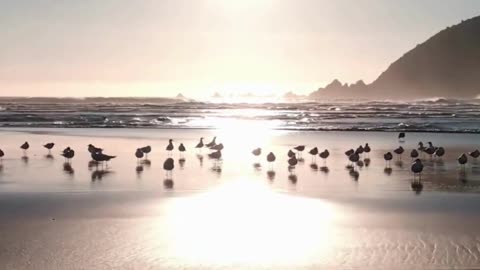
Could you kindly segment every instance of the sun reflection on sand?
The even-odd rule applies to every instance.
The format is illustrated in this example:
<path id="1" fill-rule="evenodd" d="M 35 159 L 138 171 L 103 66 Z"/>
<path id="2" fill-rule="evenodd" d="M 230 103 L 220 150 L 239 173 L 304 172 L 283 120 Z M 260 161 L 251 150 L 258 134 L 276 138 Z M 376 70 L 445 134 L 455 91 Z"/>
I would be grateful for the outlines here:
<path id="1" fill-rule="evenodd" d="M 237 179 L 206 193 L 187 198 L 180 198 L 171 202 L 167 212 L 169 223 L 168 227 L 171 246 L 169 248 L 176 258 L 186 263 L 224 265 L 233 265 L 238 263 L 250 265 L 273 265 L 308 264 L 309 258 L 313 256 L 318 257 L 327 256 L 330 250 L 329 245 L 334 241 L 332 232 L 333 228 L 334 211 L 329 203 L 320 200 L 297 197 L 274 192 L 267 185 L 245 179 Z"/>

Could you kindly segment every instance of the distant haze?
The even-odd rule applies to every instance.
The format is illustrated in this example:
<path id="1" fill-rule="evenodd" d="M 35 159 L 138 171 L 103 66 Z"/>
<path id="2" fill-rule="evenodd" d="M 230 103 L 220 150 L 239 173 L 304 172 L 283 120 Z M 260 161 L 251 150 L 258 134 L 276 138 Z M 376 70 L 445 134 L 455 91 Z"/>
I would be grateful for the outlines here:
<path id="1" fill-rule="evenodd" d="M 415 46 L 446 27 L 480 14 L 480 0 L 365 0 L 361 1 L 339 0 L 251 0 L 235 1 L 213 0 L 181 0 L 137 1 L 121 0 L 47 1 L 7 0 L 0 2 L 0 96 L 176 96 L 179 92 L 188 97 L 204 97 L 215 92 L 240 94 L 250 92 L 263 95 L 283 93 L 289 91 L 306 94 L 336 79 L 351 83 L 361 79 L 368 83 L 374 81 L 389 65 Z"/>

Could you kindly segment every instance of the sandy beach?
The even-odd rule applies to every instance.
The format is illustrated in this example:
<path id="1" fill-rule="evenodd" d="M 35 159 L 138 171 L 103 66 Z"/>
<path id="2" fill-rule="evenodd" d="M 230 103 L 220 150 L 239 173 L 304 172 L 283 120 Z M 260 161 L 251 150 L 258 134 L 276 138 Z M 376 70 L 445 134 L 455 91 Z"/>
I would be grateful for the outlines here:
<path id="1" fill-rule="evenodd" d="M 304 132 L 266 131 L 236 136 L 238 130 L 192 130 L 100 129 L 3 129 L 1 147 L 7 153 L 1 164 L 0 183 L 0 258 L 4 269 L 227 269 L 318 269 L 438 269 L 479 267 L 480 218 L 477 207 L 480 203 L 480 163 L 470 160 L 464 175 L 455 161 L 458 155 L 475 147 L 480 135 L 458 134 L 409 133 L 403 146 L 408 152 L 420 141 L 431 141 L 446 148 L 448 153 L 440 160 L 424 159 L 423 191 L 412 191 L 411 184 L 410 159 L 406 153 L 400 161 L 392 161 L 391 172 L 385 171 L 384 152 L 394 150 L 399 144 L 395 133 L 379 132 Z M 293 175 L 287 168 L 286 151 L 298 144 L 330 149 L 331 156 L 325 165 L 317 155 L 315 166 L 307 150 L 303 154 L 304 161 L 297 166 Z M 358 169 L 359 179 L 353 178 L 345 167 L 348 162 L 343 152 L 366 142 L 371 144 L 370 165 Z M 179 151 L 174 151 L 173 189 L 164 186 L 165 173 L 161 164 L 169 156 L 164 149 L 170 137 L 177 146 L 182 141 L 187 148 L 183 164 L 179 163 Z M 213 169 L 215 163 L 207 157 L 207 148 L 201 153 L 193 149 L 200 136 L 209 141 L 214 134 L 225 146 L 222 168 Z M 118 156 L 104 169 L 89 166 L 90 156 L 86 149 L 89 143 L 101 146 L 106 153 Z M 134 149 L 149 144 L 154 149 L 147 159 L 138 167 Z M 67 145 L 77 151 L 70 168 L 64 168 L 64 159 L 58 154 Z M 270 150 L 278 156 L 271 174 L 265 156 Z M 52 152 L 53 158 L 46 158 L 47 151 L 41 145 L 51 141 L 57 143 Z M 19 147 L 24 141 L 29 141 L 28 159 L 22 158 L 23 153 Z M 263 147 L 262 157 L 257 159 L 249 152 L 256 147 Z"/>

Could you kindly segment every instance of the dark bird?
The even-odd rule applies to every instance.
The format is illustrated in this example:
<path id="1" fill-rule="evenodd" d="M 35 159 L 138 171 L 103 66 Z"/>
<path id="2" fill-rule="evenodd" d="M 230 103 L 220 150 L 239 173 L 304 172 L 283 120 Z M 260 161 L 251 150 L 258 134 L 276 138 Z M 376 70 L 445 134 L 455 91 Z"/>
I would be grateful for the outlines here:
<path id="1" fill-rule="evenodd" d="M 224 149 L 224 146 L 221 142 L 220 144 L 210 147 L 211 150 L 215 150 L 220 151 Z"/>
<path id="2" fill-rule="evenodd" d="M 216 150 L 218 151 L 213 152 L 209 154 L 208 153 L 209 158 L 217 160 L 220 160 L 222 156 L 221 150 Z"/>
<path id="3" fill-rule="evenodd" d="M 289 150 L 287 154 L 289 158 L 291 158 L 295 156 L 295 153 L 291 150 Z"/>
<path id="4" fill-rule="evenodd" d="M 276 157 L 271 151 L 267 156 L 267 162 L 271 163 L 275 162 L 276 158 Z"/>
<path id="5" fill-rule="evenodd" d="M 295 167 L 298 163 L 298 161 L 296 157 L 294 156 L 292 157 L 288 160 L 289 167 L 293 169 L 295 168 Z"/>
<path id="6" fill-rule="evenodd" d="M 401 157 L 404 152 L 404 148 L 401 146 L 400 146 L 392 152 L 396 153 L 394 154 L 397 154 L 400 159 L 401 159 Z"/>
<path id="7" fill-rule="evenodd" d="M 354 166 L 354 164 L 358 162 L 360 158 L 359 154 L 355 152 L 354 154 L 353 152 L 353 154 L 349 156 L 349 159 L 352 163 L 353 168 Z"/>
<path id="8" fill-rule="evenodd" d="M 424 167 L 420 159 L 417 159 L 412 163 L 411 170 L 414 174 L 414 181 L 417 174 L 419 177 L 419 181 L 421 178 L 421 172 L 422 172 Z"/>
<path id="9" fill-rule="evenodd" d="M 429 146 L 430 147 L 428 147 L 423 151 L 431 157 L 435 152 L 437 148 L 433 146 L 434 145 L 430 142 L 428 142 Z"/>
<path id="10" fill-rule="evenodd" d="M 148 156 L 148 155 L 152 150 L 151 146 L 146 146 L 139 149 L 144 153 L 147 158 Z"/>
<path id="11" fill-rule="evenodd" d="M 388 152 L 384 154 L 384 159 L 386 162 L 386 167 L 389 167 L 390 163 L 393 158 L 393 156 L 391 152 Z"/>
<path id="12" fill-rule="evenodd" d="M 75 155 L 75 151 L 69 147 L 67 148 L 63 151 L 61 155 L 70 162 L 70 161 Z"/>
<path id="13" fill-rule="evenodd" d="M 206 147 L 210 148 L 216 145 L 216 136 L 215 136 L 210 143 L 206 144 Z"/>
<path id="14" fill-rule="evenodd" d="M 363 146 L 364 152 L 368 155 L 371 151 L 371 149 L 368 143 L 366 143 L 364 147 Z"/>
<path id="15" fill-rule="evenodd" d="M 184 145 L 182 144 L 184 143 L 181 143 L 178 148 L 178 150 L 182 153 L 186 151 L 186 149 Z"/>
<path id="16" fill-rule="evenodd" d="M 174 160 L 171 158 L 167 158 L 164 163 L 163 165 L 163 169 L 166 171 L 166 175 L 167 179 L 170 173 L 170 177 L 175 166 L 174 165 Z"/>
<path id="17" fill-rule="evenodd" d="M 355 153 L 355 150 L 353 149 L 351 149 L 347 151 L 346 150 L 345 155 L 348 157 L 354 153 Z"/>
<path id="18" fill-rule="evenodd" d="M 464 152 L 457 160 L 459 164 L 460 164 L 463 169 L 465 169 L 465 165 L 468 161 L 467 155 Z"/>
<path id="19" fill-rule="evenodd" d="M 364 153 L 364 149 L 362 145 L 361 145 L 355 150 L 355 154 L 356 152 L 359 156 L 360 155 Z"/>
<path id="20" fill-rule="evenodd" d="M 3 159 L 4 155 L 5 155 L 4 151 L 0 149 L 0 160 Z"/>
<path id="21" fill-rule="evenodd" d="M 404 141 L 406 136 L 407 135 L 403 132 L 400 132 L 398 135 L 399 142 L 400 141 Z"/>
<path id="22" fill-rule="evenodd" d="M 326 161 L 330 154 L 328 150 L 326 148 L 324 151 L 319 154 L 319 155 L 324 161 L 325 164 L 326 162 Z"/>
<path id="23" fill-rule="evenodd" d="M 172 139 L 169 139 L 169 143 L 166 148 L 166 152 L 167 151 L 171 152 L 174 148 L 173 141 Z"/>
<path id="24" fill-rule="evenodd" d="M 112 156 L 104 154 L 101 152 L 95 152 L 91 154 L 92 159 L 97 162 L 107 162 L 111 160 L 112 159 L 116 158 L 116 156 Z"/>
<path id="25" fill-rule="evenodd" d="M 138 163 L 140 159 L 144 157 L 144 153 L 141 148 L 138 148 L 135 153 L 135 155 L 137 159 Z"/>
<path id="26" fill-rule="evenodd" d="M 298 155 L 300 158 L 302 154 L 301 154 L 305 149 L 305 145 L 299 145 L 295 147 L 294 146 L 294 150 L 296 150 L 298 154 Z"/>
<path id="27" fill-rule="evenodd" d="M 410 154 L 410 156 L 413 160 L 414 159 L 418 158 L 419 154 L 417 150 L 413 149 Z"/>
<path id="28" fill-rule="evenodd" d="M 418 144 L 418 148 L 417 149 L 422 152 L 423 152 L 427 149 L 424 145 L 423 142 L 419 142 Z"/>
<path id="29" fill-rule="evenodd" d="M 50 150 L 53 149 L 53 148 L 55 144 L 53 143 L 48 143 L 43 146 L 47 149 L 48 149 L 48 150 L 50 154 Z"/>
<path id="30" fill-rule="evenodd" d="M 254 156 L 260 156 L 261 154 L 261 148 L 257 148 L 253 150 L 252 153 Z"/>
<path id="31" fill-rule="evenodd" d="M 469 152 L 469 155 L 473 158 L 477 159 L 480 155 L 480 151 L 477 149 L 472 152 Z"/>
<path id="32" fill-rule="evenodd" d="M 445 149 L 443 147 L 439 147 L 435 150 L 434 155 L 438 157 L 442 157 L 445 153 Z"/>
<path id="33" fill-rule="evenodd" d="M 316 160 L 316 156 L 317 156 L 319 152 L 317 147 L 315 147 L 313 148 L 309 151 L 310 156 L 311 154 L 312 156 L 312 161 Z"/>
<path id="34" fill-rule="evenodd" d="M 29 148 L 29 144 L 30 143 L 26 142 L 19 147 L 24 150 L 25 153 Z"/>
<path id="35" fill-rule="evenodd" d="M 200 149 L 204 147 L 203 138 L 204 137 L 201 137 L 199 143 L 194 147 L 196 148 L 200 148 Z"/>
<path id="36" fill-rule="evenodd" d="M 91 154 L 96 153 L 100 153 L 104 150 L 102 148 L 98 148 L 91 144 L 88 145 L 88 150 Z"/>

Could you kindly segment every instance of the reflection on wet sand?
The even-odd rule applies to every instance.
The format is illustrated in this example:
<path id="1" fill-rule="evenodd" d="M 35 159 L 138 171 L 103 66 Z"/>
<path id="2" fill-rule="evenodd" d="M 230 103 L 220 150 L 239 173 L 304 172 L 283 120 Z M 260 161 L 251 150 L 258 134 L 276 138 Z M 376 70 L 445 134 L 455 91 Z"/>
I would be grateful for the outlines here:
<path id="1" fill-rule="evenodd" d="M 70 163 L 66 162 L 63 165 L 63 171 L 69 175 L 73 175 L 74 174 L 74 170 Z"/>
<path id="2" fill-rule="evenodd" d="M 21 159 L 25 165 L 27 165 L 29 161 L 29 157 L 25 155 L 24 156 L 23 155 Z"/>
<path id="3" fill-rule="evenodd" d="M 255 170 L 256 171 L 261 171 L 261 167 L 262 167 L 260 163 L 256 162 L 254 164 L 253 162 L 253 167 Z"/>
<path id="4" fill-rule="evenodd" d="M 148 168 L 151 167 L 151 161 L 148 159 L 146 158 L 140 161 L 140 165 L 143 165 Z"/>
<path id="5" fill-rule="evenodd" d="M 185 164 L 186 160 L 184 157 L 180 157 L 182 158 L 178 158 L 180 159 L 178 160 L 180 169 L 184 169 Z"/>
<path id="6" fill-rule="evenodd" d="M 199 161 L 200 167 L 203 167 L 203 155 L 199 154 L 196 155 L 196 156 Z"/>
<path id="7" fill-rule="evenodd" d="M 319 169 L 318 165 L 316 163 L 312 163 L 311 165 L 310 163 L 310 169 L 313 171 L 318 171 Z"/>
<path id="8" fill-rule="evenodd" d="M 328 174 L 329 172 L 330 171 L 328 166 L 322 166 L 321 168 L 320 166 L 320 171 L 324 173 L 324 174 Z"/>
<path id="9" fill-rule="evenodd" d="M 165 179 L 163 182 L 164 187 L 167 189 L 173 189 L 174 185 L 174 183 L 173 179 Z"/>
<path id="10" fill-rule="evenodd" d="M 288 181 L 289 179 L 290 183 L 294 185 L 297 184 L 298 178 L 296 174 L 290 174 L 288 177 Z"/>
<path id="11" fill-rule="evenodd" d="M 391 175 L 393 170 L 392 169 L 391 167 L 388 167 L 384 168 L 384 173 L 389 176 Z"/>
<path id="12" fill-rule="evenodd" d="M 273 181 L 274 181 L 276 175 L 275 171 L 271 170 L 270 170 L 268 171 L 267 172 L 267 176 L 268 180 Z"/>
<path id="13" fill-rule="evenodd" d="M 107 170 L 97 170 L 99 169 L 92 171 L 91 178 L 92 182 L 99 180 L 101 181 L 105 177 L 112 173 L 111 171 Z"/>
<path id="14" fill-rule="evenodd" d="M 137 178 L 141 178 L 141 174 L 143 173 L 144 169 L 143 165 L 137 165 L 135 169 L 137 177 Z"/>
<path id="15" fill-rule="evenodd" d="M 54 160 L 54 159 L 53 155 L 50 154 L 46 154 L 48 155 L 45 155 L 45 159 L 50 160 Z"/>

